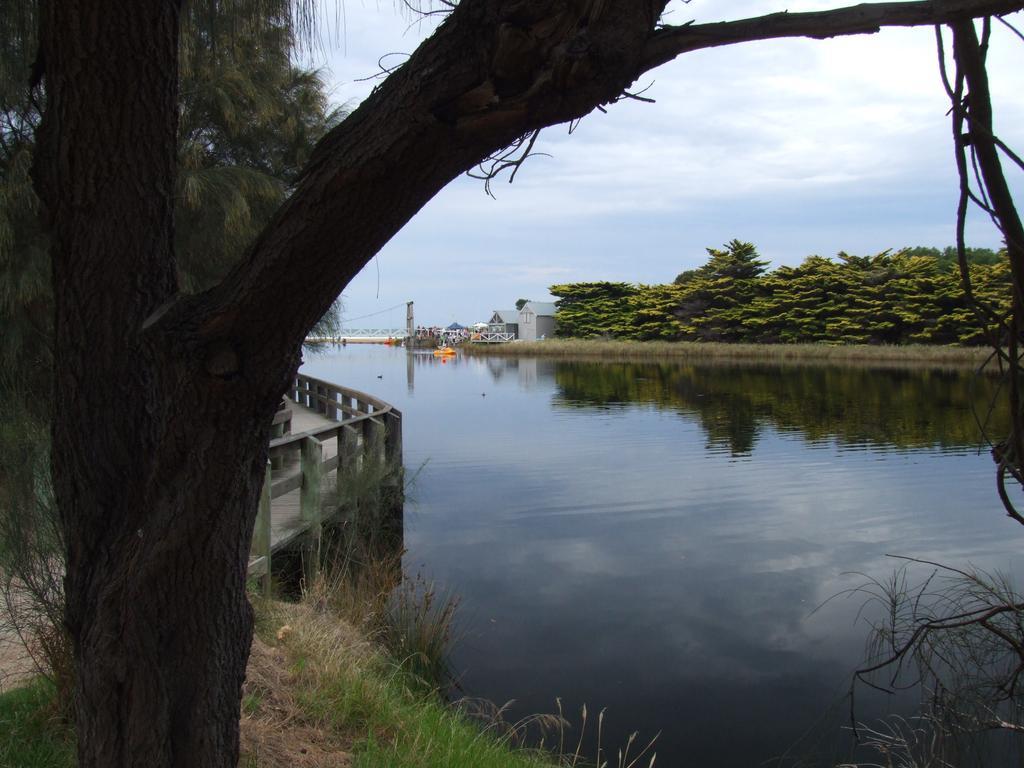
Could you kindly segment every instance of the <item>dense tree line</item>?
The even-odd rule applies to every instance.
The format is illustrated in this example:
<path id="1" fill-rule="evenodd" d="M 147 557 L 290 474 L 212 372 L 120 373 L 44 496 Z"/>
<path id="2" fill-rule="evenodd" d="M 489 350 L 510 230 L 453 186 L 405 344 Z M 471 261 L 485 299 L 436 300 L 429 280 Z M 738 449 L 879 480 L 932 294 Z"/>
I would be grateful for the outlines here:
<path id="1" fill-rule="evenodd" d="M 553 285 L 549 291 L 558 298 L 558 332 L 560 336 L 761 343 L 980 344 L 990 341 L 990 330 L 967 301 L 953 249 L 911 248 L 858 257 L 841 251 L 835 260 L 811 255 L 796 267 L 783 266 L 769 272 L 753 244 L 734 240 L 721 249 L 708 248 L 709 260 L 700 268 L 680 273 L 672 284 L 643 285 L 620 282 L 587 282 Z M 989 249 L 968 249 L 968 261 L 974 297 L 998 311 L 1009 310 L 1011 277 L 1007 260 Z"/>

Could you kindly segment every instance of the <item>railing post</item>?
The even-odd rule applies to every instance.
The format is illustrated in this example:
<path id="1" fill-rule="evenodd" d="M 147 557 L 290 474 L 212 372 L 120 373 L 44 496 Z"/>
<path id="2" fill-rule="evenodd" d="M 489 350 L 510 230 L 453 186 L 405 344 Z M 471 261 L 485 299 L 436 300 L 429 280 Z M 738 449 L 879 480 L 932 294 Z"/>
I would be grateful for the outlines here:
<path id="1" fill-rule="evenodd" d="M 271 594 L 271 563 L 272 541 L 272 518 L 271 495 L 272 477 L 271 466 L 268 460 L 258 508 L 257 516 L 253 534 L 252 551 L 256 556 L 264 559 L 265 567 L 262 577 L 262 588 L 265 597 L 269 598 Z"/>
<path id="2" fill-rule="evenodd" d="M 393 543 L 396 551 L 402 551 L 404 540 L 404 471 L 402 441 L 402 413 L 393 407 L 386 415 L 385 430 L 385 474 L 383 480 L 385 505 L 382 529 Z"/>
<path id="3" fill-rule="evenodd" d="M 365 434 L 364 456 L 368 457 L 372 463 L 378 463 L 383 461 L 384 439 L 385 425 L 383 420 L 379 415 L 365 421 L 366 429 Z"/>
<path id="4" fill-rule="evenodd" d="M 339 411 L 338 398 L 338 392 L 333 387 L 328 389 L 327 394 L 328 400 L 326 412 L 327 416 L 332 420 L 337 420 Z"/>
<path id="5" fill-rule="evenodd" d="M 383 542 L 387 542 L 392 551 L 401 552 L 404 546 L 404 470 L 402 450 L 402 413 L 391 407 L 383 416 L 383 450 L 384 472 L 382 479 L 382 504 L 380 526 Z"/>
<path id="6" fill-rule="evenodd" d="M 327 405 L 325 401 L 327 397 L 327 388 L 319 384 L 316 384 L 315 389 L 315 404 L 314 408 L 315 412 L 323 414 L 327 413 Z"/>
<path id="7" fill-rule="evenodd" d="M 307 584 L 311 584 L 319 571 L 319 559 L 322 528 L 320 498 L 323 451 L 322 443 L 314 437 L 308 437 L 301 442 L 301 465 L 302 483 L 300 491 L 300 518 L 308 532 L 309 539 L 304 566 Z"/>
<path id="8" fill-rule="evenodd" d="M 280 408 L 274 418 L 271 428 L 271 439 L 283 437 L 290 429 L 290 423 L 283 420 L 279 421 L 278 417 L 281 413 Z M 279 469 L 283 466 L 281 452 L 271 453 L 270 459 L 272 468 Z"/>
<path id="9" fill-rule="evenodd" d="M 391 484 L 401 484 L 401 479 L 403 463 L 402 456 L 402 419 L 401 412 L 393 408 L 385 415 L 385 432 L 384 459 L 388 472 L 388 479 Z"/>
<path id="10" fill-rule="evenodd" d="M 355 426 L 347 426 L 342 428 L 338 440 L 339 466 L 339 477 L 350 477 L 358 463 L 358 448 L 359 434 Z"/>

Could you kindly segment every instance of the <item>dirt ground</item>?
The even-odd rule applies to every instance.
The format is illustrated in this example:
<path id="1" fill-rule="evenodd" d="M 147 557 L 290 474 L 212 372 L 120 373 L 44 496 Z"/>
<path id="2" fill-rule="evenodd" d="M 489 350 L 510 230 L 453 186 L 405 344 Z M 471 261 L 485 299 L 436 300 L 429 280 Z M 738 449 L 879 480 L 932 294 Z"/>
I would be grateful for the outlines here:
<path id="1" fill-rule="evenodd" d="M 35 666 L 23 643 L 11 626 L 5 601 L 0 597 L 0 693 L 21 685 L 35 674 Z"/>

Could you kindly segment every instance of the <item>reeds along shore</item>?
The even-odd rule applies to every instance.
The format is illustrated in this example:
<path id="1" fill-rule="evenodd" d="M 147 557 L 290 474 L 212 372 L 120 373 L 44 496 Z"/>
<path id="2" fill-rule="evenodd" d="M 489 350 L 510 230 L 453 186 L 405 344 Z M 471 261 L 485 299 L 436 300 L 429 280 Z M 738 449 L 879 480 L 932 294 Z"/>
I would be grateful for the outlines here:
<path id="1" fill-rule="evenodd" d="M 992 355 L 992 349 L 985 347 L 967 347 L 916 345 L 895 346 L 879 345 L 769 344 L 722 343 L 704 342 L 626 341 L 591 339 L 553 339 L 535 342 L 516 342 L 505 344 L 469 344 L 462 347 L 472 354 L 523 357 L 597 358 L 603 360 L 662 360 L 760 362 L 785 364 L 792 363 L 925 365 L 967 367 L 981 367 Z"/>

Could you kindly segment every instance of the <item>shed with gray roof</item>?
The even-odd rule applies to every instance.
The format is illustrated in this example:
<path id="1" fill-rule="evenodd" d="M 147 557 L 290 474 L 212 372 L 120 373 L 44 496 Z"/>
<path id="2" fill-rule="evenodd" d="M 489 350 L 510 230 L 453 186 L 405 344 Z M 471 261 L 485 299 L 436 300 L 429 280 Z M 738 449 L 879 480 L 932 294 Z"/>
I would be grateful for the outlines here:
<path id="1" fill-rule="evenodd" d="M 529 301 L 518 311 L 518 339 L 526 341 L 535 341 L 540 339 L 553 337 L 556 329 L 555 316 L 557 308 L 554 303 Z"/>

